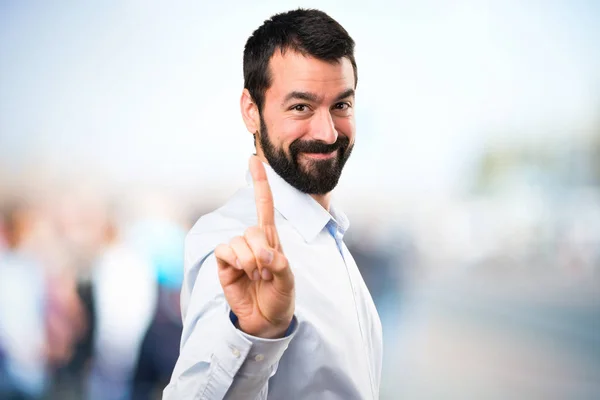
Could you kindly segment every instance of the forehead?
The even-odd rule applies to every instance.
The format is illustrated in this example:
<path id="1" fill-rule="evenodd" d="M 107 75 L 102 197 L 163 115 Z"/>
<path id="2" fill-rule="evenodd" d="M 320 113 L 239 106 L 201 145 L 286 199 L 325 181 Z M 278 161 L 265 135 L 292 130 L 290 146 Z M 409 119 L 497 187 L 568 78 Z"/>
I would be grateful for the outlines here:
<path id="1" fill-rule="evenodd" d="M 267 91 L 267 97 L 277 98 L 285 95 L 292 91 L 308 91 L 325 97 L 334 96 L 348 89 L 354 88 L 354 72 L 350 60 L 345 57 L 336 62 L 329 62 L 321 60 L 292 51 L 287 51 L 283 54 L 277 50 L 270 61 L 271 86 Z"/>

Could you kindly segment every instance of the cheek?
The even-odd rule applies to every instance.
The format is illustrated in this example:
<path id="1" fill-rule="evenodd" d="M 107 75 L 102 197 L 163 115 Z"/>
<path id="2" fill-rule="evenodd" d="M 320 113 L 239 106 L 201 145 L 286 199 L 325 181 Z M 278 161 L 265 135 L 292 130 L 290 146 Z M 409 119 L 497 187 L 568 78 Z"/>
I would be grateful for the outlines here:
<path id="1" fill-rule="evenodd" d="M 299 139 L 301 139 L 305 136 L 310 132 L 310 126 L 308 121 L 288 119 L 282 121 L 277 132 L 277 139 L 286 149 L 289 148 L 290 144 Z"/>
<path id="2" fill-rule="evenodd" d="M 343 135 L 349 138 L 352 143 L 355 137 L 355 123 L 354 118 L 339 118 L 334 121 L 335 127 L 339 135 Z"/>

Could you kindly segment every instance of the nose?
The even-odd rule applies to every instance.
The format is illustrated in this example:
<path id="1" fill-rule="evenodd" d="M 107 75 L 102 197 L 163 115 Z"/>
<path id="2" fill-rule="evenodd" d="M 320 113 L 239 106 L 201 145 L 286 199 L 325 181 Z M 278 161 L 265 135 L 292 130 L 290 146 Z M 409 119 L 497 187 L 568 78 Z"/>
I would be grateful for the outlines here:
<path id="1" fill-rule="evenodd" d="M 317 113 L 314 117 L 312 125 L 312 132 L 311 137 L 315 140 L 317 140 L 328 144 L 332 144 L 336 142 L 338 135 L 338 133 L 335 127 L 331 114 L 328 109 Z"/>

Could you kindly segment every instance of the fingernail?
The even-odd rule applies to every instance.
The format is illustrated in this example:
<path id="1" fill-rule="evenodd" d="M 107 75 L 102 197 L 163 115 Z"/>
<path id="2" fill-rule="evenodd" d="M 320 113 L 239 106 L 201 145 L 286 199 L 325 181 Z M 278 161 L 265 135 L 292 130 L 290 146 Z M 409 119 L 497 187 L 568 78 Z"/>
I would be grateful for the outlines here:
<path id="1" fill-rule="evenodd" d="M 242 270 L 243 268 L 243 267 L 239 259 L 236 259 L 236 264 L 235 262 L 237 269 Z"/>
<path id="2" fill-rule="evenodd" d="M 271 280 L 272 278 L 272 274 L 268 269 L 264 268 L 263 268 L 261 274 L 263 280 Z"/>
<path id="3" fill-rule="evenodd" d="M 258 270 L 259 269 L 255 269 L 253 272 L 253 280 L 256 281 L 260 279 L 260 274 Z"/>
<path id="4" fill-rule="evenodd" d="M 267 250 L 263 248 L 260 252 L 260 257 L 261 263 L 265 265 L 269 265 L 271 263 L 273 259 L 273 255 L 272 251 Z"/>

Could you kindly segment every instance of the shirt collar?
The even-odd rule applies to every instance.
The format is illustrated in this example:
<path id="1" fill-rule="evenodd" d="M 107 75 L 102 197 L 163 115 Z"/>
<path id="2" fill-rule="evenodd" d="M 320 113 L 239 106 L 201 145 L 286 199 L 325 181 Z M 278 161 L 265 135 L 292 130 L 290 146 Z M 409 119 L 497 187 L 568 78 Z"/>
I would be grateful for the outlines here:
<path id="1" fill-rule="evenodd" d="M 332 204 L 328 213 L 320 204 L 309 195 L 298 190 L 288 183 L 281 177 L 267 164 L 263 162 L 266 172 L 269 184 L 272 192 L 275 209 L 298 230 L 307 243 L 312 241 L 323 229 L 331 220 L 334 223 L 340 235 L 343 235 L 349 227 L 349 220 L 343 212 Z M 253 185 L 251 176 L 249 170 L 246 175 L 247 183 L 251 186 Z"/>

